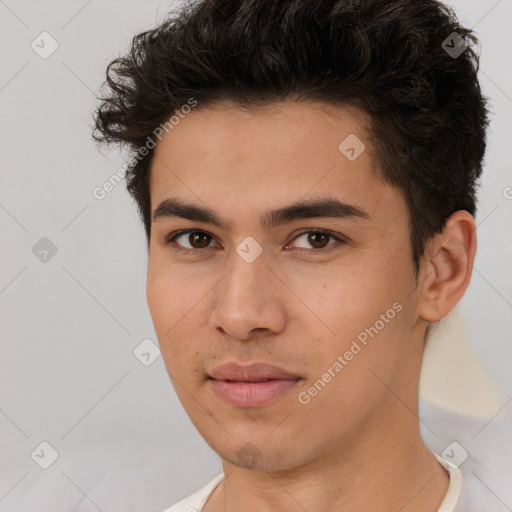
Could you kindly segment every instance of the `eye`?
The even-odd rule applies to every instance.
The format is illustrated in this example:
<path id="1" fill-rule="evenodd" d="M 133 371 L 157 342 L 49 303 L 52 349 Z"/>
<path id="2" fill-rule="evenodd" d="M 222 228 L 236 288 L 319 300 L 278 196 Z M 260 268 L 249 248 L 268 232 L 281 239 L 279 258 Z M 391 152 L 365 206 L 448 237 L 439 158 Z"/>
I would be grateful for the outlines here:
<path id="1" fill-rule="evenodd" d="M 302 231 L 294 240 L 294 245 L 296 245 L 296 241 L 303 239 L 303 241 L 306 245 L 302 247 L 299 246 L 298 249 L 306 249 L 300 252 L 310 253 L 323 253 L 328 252 L 340 245 L 335 242 L 346 243 L 346 240 L 328 230 L 321 230 L 316 230 Z M 329 245 L 329 239 L 335 240 Z M 314 247 L 311 250 L 307 245 L 308 243 L 310 247 Z"/>
<path id="2" fill-rule="evenodd" d="M 168 237 L 164 241 L 165 246 L 174 243 L 176 246 L 176 250 L 186 252 L 197 252 L 201 250 L 207 249 L 213 237 L 213 236 L 204 231 L 196 230 L 188 230 L 184 231 L 181 231 Z M 181 245 L 188 242 L 189 246 Z M 181 243 L 176 242 L 181 239 L 182 239 Z"/>
<path id="3" fill-rule="evenodd" d="M 293 245 L 296 246 L 296 241 L 303 239 L 301 243 L 310 245 L 295 247 L 299 253 L 312 254 L 324 254 L 336 249 L 341 244 L 347 243 L 346 239 L 328 230 L 316 229 L 310 229 L 304 231 L 296 236 L 293 241 Z M 199 253 L 207 250 L 211 248 L 210 244 L 214 238 L 213 235 L 201 230 L 184 230 L 170 235 L 163 240 L 163 244 L 167 246 L 173 245 L 175 250 L 184 253 Z M 330 239 L 334 243 L 329 243 Z"/>

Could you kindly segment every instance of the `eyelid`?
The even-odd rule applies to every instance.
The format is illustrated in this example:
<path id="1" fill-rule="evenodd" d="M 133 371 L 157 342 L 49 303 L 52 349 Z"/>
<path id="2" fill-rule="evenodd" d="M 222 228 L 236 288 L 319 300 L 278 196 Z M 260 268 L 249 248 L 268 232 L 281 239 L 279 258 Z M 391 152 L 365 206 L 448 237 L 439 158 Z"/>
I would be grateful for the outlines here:
<path id="1" fill-rule="evenodd" d="M 174 242 L 175 239 L 183 235 L 190 234 L 195 232 L 207 234 L 209 236 L 214 240 L 215 236 L 209 232 L 205 230 L 195 228 L 197 229 L 188 229 L 177 231 L 165 236 L 161 243 L 165 246 L 169 246 L 172 244 L 176 244 L 175 250 L 186 252 L 191 252 L 198 253 L 203 252 L 211 248 L 209 247 L 202 249 L 190 249 L 180 246 Z"/>
<path id="2" fill-rule="evenodd" d="M 295 234 L 292 240 L 292 242 L 302 235 L 309 233 L 316 233 L 323 234 L 329 236 L 342 243 L 349 243 L 349 238 L 341 234 L 328 229 L 320 228 L 303 228 L 300 232 Z M 323 249 L 317 249 L 315 252 L 321 251 Z"/>
<path id="3" fill-rule="evenodd" d="M 296 251 L 303 254 L 310 254 L 314 253 L 323 254 L 327 253 L 336 248 L 340 244 L 345 244 L 349 243 L 348 237 L 324 228 L 303 228 L 302 230 L 295 234 L 290 242 L 285 245 L 288 246 L 301 236 L 308 233 L 316 233 L 325 235 L 335 239 L 338 243 L 332 244 L 322 249 L 311 249 L 297 248 Z M 191 249 L 185 248 L 175 243 L 174 240 L 183 235 L 197 232 L 206 234 L 215 240 L 215 235 L 203 229 L 199 229 L 187 229 L 174 232 L 164 237 L 162 244 L 168 246 L 175 244 L 174 249 L 180 252 L 189 253 L 194 253 L 198 254 L 202 252 L 209 251 L 212 247 L 208 247 L 201 249 Z"/>

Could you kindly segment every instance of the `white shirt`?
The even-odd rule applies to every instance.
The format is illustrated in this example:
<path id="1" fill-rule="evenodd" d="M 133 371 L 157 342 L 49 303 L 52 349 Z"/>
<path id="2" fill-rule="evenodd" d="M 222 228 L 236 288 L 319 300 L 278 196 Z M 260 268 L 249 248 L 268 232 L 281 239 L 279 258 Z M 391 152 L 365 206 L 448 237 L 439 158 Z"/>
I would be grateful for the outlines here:
<path id="1" fill-rule="evenodd" d="M 473 512 L 473 509 L 467 509 L 467 501 L 465 498 L 463 506 L 460 499 L 462 487 L 462 475 L 460 469 L 455 467 L 433 452 L 436 458 L 448 473 L 450 480 L 448 490 L 437 512 Z M 202 488 L 193 494 L 171 507 L 162 512 L 201 512 L 207 500 L 224 478 L 224 474 L 222 473 L 215 477 Z M 474 512 L 491 512 L 491 509 L 476 509 L 475 507 Z"/>

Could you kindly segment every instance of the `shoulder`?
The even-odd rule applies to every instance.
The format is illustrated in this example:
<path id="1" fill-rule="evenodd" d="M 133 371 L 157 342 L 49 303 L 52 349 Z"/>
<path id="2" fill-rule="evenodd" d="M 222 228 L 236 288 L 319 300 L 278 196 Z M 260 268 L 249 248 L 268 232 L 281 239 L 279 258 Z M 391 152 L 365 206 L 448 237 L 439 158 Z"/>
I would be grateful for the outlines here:
<path id="1" fill-rule="evenodd" d="M 458 467 L 461 474 L 461 488 L 453 512 L 508 512 L 512 503 L 512 459 L 511 426 L 510 417 L 495 414 L 492 418 L 466 415 L 452 410 L 447 410 L 420 399 L 420 417 L 436 428 L 434 433 L 423 420 L 420 425 L 422 436 L 426 444 L 433 451 L 445 456 L 456 451 L 460 456 Z"/>
<path id="2" fill-rule="evenodd" d="M 204 504 L 210 495 L 221 481 L 224 479 L 224 474 L 222 473 L 215 477 L 203 487 L 191 495 L 172 506 L 161 512 L 200 512 Z"/>
<path id="3" fill-rule="evenodd" d="M 496 472 L 481 464 L 474 457 L 468 457 L 459 468 L 452 464 L 434 452 L 436 458 L 449 474 L 450 478 L 449 488 L 438 512 L 482 512 L 486 511 L 499 512 L 510 512 L 506 504 L 511 499 L 510 486 L 510 470 L 505 472 Z M 486 484 L 488 481 L 492 487 Z"/>
<path id="4" fill-rule="evenodd" d="M 469 459 L 464 463 L 462 470 L 462 485 L 461 494 L 454 512 L 479 512 L 483 511 L 504 512 L 510 511 L 508 504 L 512 502 L 512 494 L 510 486 L 511 476 L 510 469 L 506 472 L 491 471 L 489 468 L 481 465 L 476 461 Z"/>

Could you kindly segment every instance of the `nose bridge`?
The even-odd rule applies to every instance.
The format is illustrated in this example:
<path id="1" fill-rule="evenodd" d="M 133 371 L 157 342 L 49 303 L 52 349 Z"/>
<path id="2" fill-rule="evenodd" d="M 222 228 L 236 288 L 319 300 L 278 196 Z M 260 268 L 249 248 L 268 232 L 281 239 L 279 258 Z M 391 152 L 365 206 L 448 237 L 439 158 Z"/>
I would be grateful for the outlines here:
<path id="1" fill-rule="evenodd" d="M 222 288 L 224 299 L 240 301 L 247 307 L 252 307 L 257 306 L 266 290 L 266 282 L 268 285 L 270 270 L 267 255 L 261 250 L 260 254 L 255 256 L 254 249 L 249 245 L 249 250 L 247 251 L 247 243 L 243 242 L 237 248 L 230 258 L 231 271 L 227 277 Z"/>
<path id="2" fill-rule="evenodd" d="M 254 247 L 249 246 L 249 251 L 239 255 L 240 247 L 247 250 L 247 246 L 242 243 L 232 255 L 229 262 L 230 270 L 224 279 L 220 282 L 214 310 L 212 317 L 213 327 L 220 328 L 232 337 L 239 339 L 248 338 L 254 329 L 267 329 L 276 332 L 282 330 L 284 323 L 284 313 L 283 306 L 279 300 L 272 275 L 271 264 L 263 250 L 254 258 Z M 245 256 L 253 251 L 250 259 Z"/>

